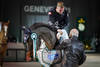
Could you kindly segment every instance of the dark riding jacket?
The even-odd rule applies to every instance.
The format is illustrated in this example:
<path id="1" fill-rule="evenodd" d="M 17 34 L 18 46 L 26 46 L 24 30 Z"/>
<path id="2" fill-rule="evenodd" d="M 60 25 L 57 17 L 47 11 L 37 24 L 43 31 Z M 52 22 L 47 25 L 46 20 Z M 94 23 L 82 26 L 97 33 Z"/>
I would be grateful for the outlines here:
<path id="1" fill-rule="evenodd" d="M 68 41 L 65 43 L 66 42 L 64 42 L 57 47 L 56 49 L 64 49 L 65 53 L 64 51 L 64 56 L 66 57 L 63 57 L 64 60 L 61 67 L 79 67 L 79 65 L 83 64 L 85 62 L 86 58 L 86 56 L 84 50 L 84 44 L 83 43 L 79 41 L 77 37 L 73 36 L 70 40 L 71 41 Z M 68 44 L 67 42 L 69 42 Z M 66 60 L 65 61 L 65 59 L 66 59 Z"/>
<path id="2" fill-rule="evenodd" d="M 63 14 L 60 14 L 56 12 L 56 7 L 52 8 L 48 13 L 49 17 L 49 24 L 54 27 L 61 29 L 62 29 L 68 25 L 68 11 L 66 10 L 64 10 Z"/>

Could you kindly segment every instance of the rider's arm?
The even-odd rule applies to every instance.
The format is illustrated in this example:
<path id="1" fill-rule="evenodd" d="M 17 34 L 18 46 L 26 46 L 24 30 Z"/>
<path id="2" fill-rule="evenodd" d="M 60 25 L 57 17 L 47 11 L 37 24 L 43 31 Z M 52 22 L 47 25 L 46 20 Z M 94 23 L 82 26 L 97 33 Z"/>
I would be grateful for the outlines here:
<path id="1" fill-rule="evenodd" d="M 71 43 L 70 39 L 67 39 L 65 40 L 60 44 L 57 46 L 56 47 L 57 50 L 60 50 L 69 48 L 71 46 L 70 41 Z"/>
<path id="2" fill-rule="evenodd" d="M 65 27 L 68 25 L 69 21 L 69 16 L 68 11 L 65 11 L 64 13 L 65 17 L 64 18 L 65 24 L 62 26 Z"/>
<path id="3" fill-rule="evenodd" d="M 56 21 L 56 18 L 52 11 L 50 11 L 49 13 L 48 11 L 49 19 L 49 23 L 50 21 L 53 25 Z"/>

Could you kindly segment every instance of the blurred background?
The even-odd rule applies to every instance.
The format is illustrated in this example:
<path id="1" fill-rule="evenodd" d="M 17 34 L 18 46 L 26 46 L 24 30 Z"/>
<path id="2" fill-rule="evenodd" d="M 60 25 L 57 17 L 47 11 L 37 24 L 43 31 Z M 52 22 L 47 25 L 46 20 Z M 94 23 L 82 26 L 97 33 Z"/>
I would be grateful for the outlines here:
<path id="1" fill-rule="evenodd" d="M 30 27 L 32 24 L 40 22 L 43 23 L 48 23 L 48 13 L 49 9 L 55 6 L 58 1 L 64 1 L 65 8 L 68 10 L 69 16 L 69 24 L 66 28 L 66 30 L 69 34 L 70 29 L 74 28 L 74 27 L 78 29 L 80 33 L 79 39 L 84 43 L 85 53 L 86 51 L 87 55 L 91 57 L 92 56 L 94 57 L 99 56 L 100 51 L 100 37 L 99 33 L 100 29 L 100 12 L 99 1 L 97 0 L 0 0 L 0 22 L 8 22 L 8 20 L 10 21 L 9 25 L 7 37 L 8 37 L 8 48 L 6 52 L 6 55 L 4 59 L 7 63 L 6 62 L 4 66 L 6 67 L 9 66 L 9 62 L 26 62 L 26 44 L 24 44 L 23 37 L 24 39 L 23 31 L 19 28 L 22 26 Z M 85 65 L 88 65 L 89 61 L 92 59 L 87 58 L 89 59 L 87 64 L 86 62 L 84 66 L 85 67 L 90 67 Z M 28 64 L 32 64 L 34 62 L 32 62 Z M 97 63 L 100 62 L 100 61 L 96 61 Z M 96 58 L 92 58 L 93 60 Z M 34 61 L 33 59 L 32 61 Z M 94 60 L 93 62 L 95 62 Z M 37 65 L 39 65 L 38 63 Z M 7 66 L 5 66 L 6 64 Z M 14 67 L 13 65 L 12 67 Z M 35 65 L 34 67 L 36 67 Z M 98 58 L 100 59 L 99 57 Z"/>

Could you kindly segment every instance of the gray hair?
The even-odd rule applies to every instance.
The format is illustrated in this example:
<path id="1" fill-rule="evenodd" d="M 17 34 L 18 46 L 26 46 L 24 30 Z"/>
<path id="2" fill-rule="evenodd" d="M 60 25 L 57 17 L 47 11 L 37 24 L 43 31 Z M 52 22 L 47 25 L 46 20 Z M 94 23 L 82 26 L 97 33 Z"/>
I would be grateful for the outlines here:
<path id="1" fill-rule="evenodd" d="M 74 28 L 74 30 L 73 28 L 70 32 L 70 36 L 74 36 L 78 37 L 79 35 L 79 31 L 78 30 Z"/>

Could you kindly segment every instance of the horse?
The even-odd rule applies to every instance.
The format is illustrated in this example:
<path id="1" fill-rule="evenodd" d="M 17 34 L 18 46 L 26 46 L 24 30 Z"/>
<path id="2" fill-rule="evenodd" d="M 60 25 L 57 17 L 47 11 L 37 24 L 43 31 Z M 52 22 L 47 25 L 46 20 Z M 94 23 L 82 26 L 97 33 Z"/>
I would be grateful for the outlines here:
<path id="1" fill-rule="evenodd" d="M 25 40 L 26 40 L 28 41 L 24 41 L 28 43 L 28 47 L 29 51 L 28 49 L 26 56 L 29 56 L 27 57 L 32 56 L 33 56 L 33 52 L 32 48 L 33 50 L 32 46 L 33 48 L 32 40 L 30 36 L 32 32 L 36 33 L 38 37 L 37 42 L 36 40 L 37 44 L 36 42 L 37 46 L 36 44 L 37 48 L 36 46 L 36 51 L 40 49 L 40 44 L 41 46 L 40 42 L 41 44 L 41 39 L 43 39 L 45 41 L 46 45 L 49 50 L 54 49 L 56 45 L 54 44 L 58 43 L 56 36 L 57 30 L 56 28 L 50 26 L 50 25 L 42 23 L 43 22 L 38 22 L 40 23 L 35 23 L 28 28 L 23 27 L 23 28 L 25 34 L 25 38 L 24 36 Z"/>
<path id="2" fill-rule="evenodd" d="M 32 46 L 36 45 L 36 49 L 37 57 L 41 65 L 45 66 L 46 67 L 65 67 L 65 65 L 67 66 L 66 67 L 68 66 L 65 64 L 68 64 L 69 67 L 70 63 L 69 61 L 66 63 L 66 61 L 69 60 L 71 60 L 67 58 L 67 57 L 71 58 L 69 56 L 71 56 L 73 52 L 71 54 L 72 49 L 71 51 L 71 41 L 70 39 L 62 40 L 64 41 L 60 44 L 56 42 L 60 41 L 56 38 L 57 30 L 57 29 L 52 27 L 47 24 L 41 23 L 36 23 L 32 25 L 32 27 L 31 25 L 29 29 L 26 29 L 29 39 L 32 39 L 31 35 L 34 33 L 38 35 L 37 36 L 35 39 L 35 36 L 34 35 L 35 40 L 36 38 L 38 38 L 37 40 L 37 44 L 34 40 L 33 38 L 33 41 L 28 41 L 31 42 L 31 46 L 34 45 Z M 62 45 L 65 47 L 66 51 L 65 52 L 62 48 L 63 51 L 60 50 L 60 49 Z M 31 48 L 34 49 L 34 48 L 35 47 Z M 58 46 L 58 51 L 57 49 Z M 34 54 L 33 52 L 31 53 Z M 83 62 L 82 59 L 81 61 Z M 30 50 L 32 51 L 34 50 Z M 67 54 L 68 56 L 66 56 Z M 74 63 L 73 65 L 75 65 Z M 67 51 L 69 52 L 66 52 Z M 77 64 L 76 65 L 77 67 Z"/>
<path id="3" fill-rule="evenodd" d="M 7 48 L 7 38 L 8 26 L 10 22 L 8 19 L 8 22 L 0 22 L 0 67 L 4 66 L 3 65 L 4 58 Z"/>
<path id="4" fill-rule="evenodd" d="M 41 46 L 42 44 L 40 44 L 44 42 L 47 49 L 49 50 L 55 50 L 57 45 L 59 45 L 59 43 L 58 43 L 58 39 L 56 38 L 56 34 L 57 34 L 57 29 L 47 24 L 44 24 L 44 23 L 35 23 L 28 28 L 26 28 L 26 29 L 24 28 L 24 31 L 27 34 L 25 35 L 26 37 L 25 37 L 25 40 L 27 40 L 27 43 L 28 43 L 28 48 L 29 49 L 27 53 L 27 55 L 25 55 L 30 57 L 30 56 L 33 56 L 33 50 L 32 49 L 33 49 L 33 43 L 31 37 L 30 37 L 32 33 L 36 33 L 37 34 L 37 41 L 36 41 L 36 51 L 38 55 L 38 51 L 41 49 Z M 61 51 L 58 51 L 60 53 Z M 59 64 L 57 64 L 59 66 Z M 60 58 L 61 59 L 61 57 Z M 54 64 L 55 65 L 55 64 Z M 60 65 L 61 65 L 61 64 Z"/>

